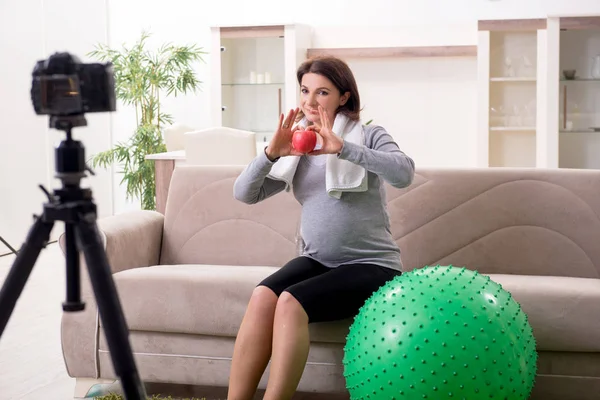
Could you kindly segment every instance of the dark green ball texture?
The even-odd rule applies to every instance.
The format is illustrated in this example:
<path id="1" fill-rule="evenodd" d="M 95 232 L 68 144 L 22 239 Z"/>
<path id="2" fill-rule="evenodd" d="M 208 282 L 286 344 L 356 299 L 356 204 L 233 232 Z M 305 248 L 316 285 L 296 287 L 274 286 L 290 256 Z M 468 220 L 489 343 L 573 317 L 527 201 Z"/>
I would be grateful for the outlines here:
<path id="1" fill-rule="evenodd" d="M 344 350 L 344 377 L 352 400 L 455 399 L 527 399 L 533 387 L 537 370 L 536 342 L 526 315 L 510 293 L 488 277 L 468 269 L 439 265 L 426 267 L 402 274 L 385 284 L 366 301 L 351 325 Z"/>

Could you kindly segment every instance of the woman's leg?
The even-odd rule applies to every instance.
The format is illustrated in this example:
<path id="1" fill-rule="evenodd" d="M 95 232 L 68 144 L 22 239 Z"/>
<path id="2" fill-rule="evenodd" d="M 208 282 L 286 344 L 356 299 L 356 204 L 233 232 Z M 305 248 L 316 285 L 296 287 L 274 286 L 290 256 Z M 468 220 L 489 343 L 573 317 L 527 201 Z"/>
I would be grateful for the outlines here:
<path id="1" fill-rule="evenodd" d="M 309 318 L 301 304 L 289 292 L 285 292 L 280 296 L 275 313 L 272 361 L 266 393 L 263 400 L 276 400 L 291 399 L 302 376 L 307 359 L 310 345 L 308 328 Z"/>
<path id="2" fill-rule="evenodd" d="M 330 321 L 354 317 L 365 302 L 373 293 L 400 272 L 368 264 L 354 264 L 341 266 L 321 275 L 301 282 L 288 288 L 280 297 L 276 307 L 275 316 L 270 374 L 264 400 L 286 400 L 291 399 L 297 388 L 306 364 L 310 343 L 308 323 Z"/>
<path id="3" fill-rule="evenodd" d="M 253 292 L 236 338 L 229 381 L 228 400 L 249 400 L 254 396 L 259 382 L 270 359 L 273 339 L 273 330 L 276 306 L 279 296 L 285 288 L 328 271 L 328 269 L 317 262 L 305 257 L 300 257 L 292 260 L 276 272 L 268 277 L 255 288 Z"/>
<path id="4" fill-rule="evenodd" d="M 233 355 L 229 381 L 228 400 L 249 400 L 254 396 L 259 382 L 271 356 L 272 332 L 272 326 L 278 297 L 270 288 L 263 286 L 258 286 L 253 292 L 236 338 Z"/>

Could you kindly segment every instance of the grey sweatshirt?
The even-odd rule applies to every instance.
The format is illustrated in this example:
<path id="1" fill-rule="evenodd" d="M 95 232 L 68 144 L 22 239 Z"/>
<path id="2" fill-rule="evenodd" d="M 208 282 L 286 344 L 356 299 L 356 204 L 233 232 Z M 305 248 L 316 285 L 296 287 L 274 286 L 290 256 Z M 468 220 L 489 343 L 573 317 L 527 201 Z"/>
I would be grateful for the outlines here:
<path id="1" fill-rule="evenodd" d="M 374 264 L 398 270 L 402 269 L 400 250 L 392 237 L 386 203 L 385 189 L 381 179 L 398 188 L 408 187 L 414 178 L 414 161 L 399 149 L 391 136 L 380 126 L 369 125 L 365 128 L 365 146 L 345 141 L 338 157 L 362 166 L 368 171 L 368 190 L 364 192 L 343 192 L 340 199 L 330 197 L 326 191 L 325 176 L 327 155 L 302 156 L 293 179 L 293 194 L 302 206 L 301 221 L 301 234 L 303 242 L 302 255 L 312 258 L 331 268 L 344 264 L 357 263 Z M 262 150 L 253 161 L 247 165 L 234 184 L 234 198 L 245 203 L 254 204 L 285 190 L 285 182 L 266 178 L 273 164 Z"/>

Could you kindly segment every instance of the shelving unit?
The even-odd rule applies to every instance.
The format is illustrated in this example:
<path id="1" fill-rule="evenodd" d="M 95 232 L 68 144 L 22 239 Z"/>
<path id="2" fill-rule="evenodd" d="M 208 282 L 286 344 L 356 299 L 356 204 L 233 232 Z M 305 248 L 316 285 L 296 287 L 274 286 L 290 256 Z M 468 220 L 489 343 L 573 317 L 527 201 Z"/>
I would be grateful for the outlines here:
<path id="1" fill-rule="evenodd" d="M 297 67 L 305 59 L 306 51 L 310 44 L 310 31 L 305 25 L 271 25 L 259 26 L 212 27 L 211 84 L 211 122 L 213 126 L 223 126 L 255 132 L 257 142 L 269 141 L 280 114 L 296 106 L 299 93 L 295 75 Z"/>
<path id="2" fill-rule="evenodd" d="M 559 85 L 558 112 L 558 126 L 554 128 L 558 137 L 558 168 L 587 168 L 600 169 L 600 133 L 592 128 L 600 129 L 600 17 L 573 17 L 559 19 L 560 32 L 557 46 L 558 56 Z M 576 79 L 565 79 L 563 71 L 570 69 L 576 70 Z"/>
<path id="3" fill-rule="evenodd" d="M 538 66 L 543 55 L 539 48 L 544 42 L 546 25 L 544 20 L 527 20 L 479 21 L 478 44 L 478 71 L 479 81 L 478 102 L 479 106 L 478 133 L 478 166 L 488 167 L 534 167 L 539 165 L 538 154 Z"/>

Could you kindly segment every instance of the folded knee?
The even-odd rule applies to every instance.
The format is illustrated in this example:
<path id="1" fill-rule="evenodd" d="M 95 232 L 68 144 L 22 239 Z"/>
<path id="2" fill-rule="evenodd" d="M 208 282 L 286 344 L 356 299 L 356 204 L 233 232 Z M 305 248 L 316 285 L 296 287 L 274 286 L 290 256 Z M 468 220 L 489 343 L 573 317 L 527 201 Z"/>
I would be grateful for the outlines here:
<path id="1" fill-rule="evenodd" d="M 304 313 L 304 309 L 300 302 L 288 291 L 284 291 L 279 297 L 277 304 L 277 310 L 285 313 L 294 312 L 300 312 Z"/>
<path id="2" fill-rule="evenodd" d="M 273 308 L 277 305 L 278 299 L 277 295 L 269 288 L 265 286 L 257 286 L 253 291 L 251 298 L 251 302 L 255 305 L 261 308 Z"/>

